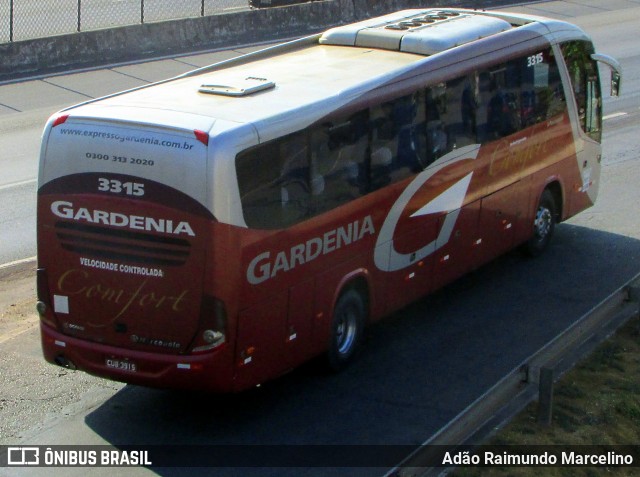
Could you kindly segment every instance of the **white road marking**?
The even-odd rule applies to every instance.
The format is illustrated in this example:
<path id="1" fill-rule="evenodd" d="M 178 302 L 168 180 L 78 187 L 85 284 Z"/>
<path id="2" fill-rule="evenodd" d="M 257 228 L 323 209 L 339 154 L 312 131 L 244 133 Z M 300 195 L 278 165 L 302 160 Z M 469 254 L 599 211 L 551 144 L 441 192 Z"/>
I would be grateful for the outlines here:
<path id="1" fill-rule="evenodd" d="M 613 119 L 614 118 L 624 116 L 628 114 L 627 112 L 616 112 L 618 113 L 614 113 L 604 116 L 603 115 L 603 120 Z"/>

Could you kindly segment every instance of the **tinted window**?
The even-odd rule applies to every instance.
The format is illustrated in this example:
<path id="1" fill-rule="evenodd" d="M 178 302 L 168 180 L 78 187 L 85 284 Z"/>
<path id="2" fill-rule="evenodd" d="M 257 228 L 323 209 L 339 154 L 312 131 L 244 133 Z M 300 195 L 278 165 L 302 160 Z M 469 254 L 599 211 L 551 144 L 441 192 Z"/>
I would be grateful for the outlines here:
<path id="1" fill-rule="evenodd" d="M 480 99 L 479 131 L 482 141 L 489 141 L 510 135 L 520 130 L 551 118 L 565 111 L 566 105 L 556 60 L 551 49 L 533 51 L 528 55 L 479 71 Z"/>
<path id="2" fill-rule="evenodd" d="M 401 96 L 350 115 L 331 117 L 303 131 L 280 138 L 240 153 L 237 158 L 237 174 L 245 221 L 249 227 L 272 229 L 287 227 L 349 202 L 371 191 L 413 176 L 440 157 L 457 148 L 501 138 L 559 114 L 565 110 L 565 101 L 555 58 L 550 50 L 540 51 Z M 589 110 L 586 106 L 583 116 L 589 117 Z"/>
<path id="3" fill-rule="evenodd" d="M 371 142 L 371 155 L 370 174 L 371 188 L 376 189 L 388 184 L 409 177 L 422 170 L 426 165 L 425 146 L 425 94 L 423 90 L 372 107 L 370 116 Z"/>
<path id="4" fill-rule="evenodd" d="M 252 148 L 239 154 L 236 160 L 236 169 L 245 221 L 249 227 L 268 229 L 285 228 L 357 198 L 368 190 L 365 162 L 368 151 L 368 110 L 346 117 L 330 119 L 313 128 L 280 138 Z"/>
<path id="5" fill-rule="evenodd" d="M 306 135 L 298 133 L 249 149 L 238 156 L 236 162 L 238 181 L 245 220 L 248 226 L 259 228 L 274 228 L 285 227 L 300 221 L 309 215 L 311 206 L 311 191 L 309 185 L 308 145 Z"/>
<path id="6" fill-rule="evenodd" d="M 426 149 L 429 163 L 449 152 L 459 147 L 477 143 L 478 86 L 477 77 L 475 73 L 454 79 L 428 88 L 426 94 L 426 114 L 427 118 L 426 133 Z"/>
<path id="7" fill-rule="evenodd" d="M 368 147 L 368 111 L 363 111 L 346 118 L 338 118 L 324 122 L 310 131 L 311 143 L 311 183 L 312 199 L 314 204 L 313 215 L 329 210 L 357 198 L 366 191 L 366 172 L 365 163 Z"/>

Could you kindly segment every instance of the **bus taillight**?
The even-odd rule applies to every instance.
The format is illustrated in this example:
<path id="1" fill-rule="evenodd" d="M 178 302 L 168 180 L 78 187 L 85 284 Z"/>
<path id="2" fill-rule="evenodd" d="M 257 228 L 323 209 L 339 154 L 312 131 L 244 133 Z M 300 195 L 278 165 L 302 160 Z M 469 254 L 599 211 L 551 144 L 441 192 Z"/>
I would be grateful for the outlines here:
<path id="1" fill-rule="evenodd" d="M 37 296 L 39 302 L 43 302 L 46 304 L 49 300 L 49 287 L 48 287 L 46 270 L 43 268 L 38 268 L 36 274 Z"/>
<path id="2" fill-rule="evenodd" d="M 209 140 L 209 135 L 207 132 L 199 130 L 194 130 L 194 134 L 197 140 L 204 144 L 206 146 L 208 146 Z"/>
<path id="3" fill-rule="evenodd" d="M 54 120 L 52 128 L 53 127 L 55 127 L 65 123 L 69 117 L 68 113 L 67 115 L 63 115 L 59 116 Z"/>

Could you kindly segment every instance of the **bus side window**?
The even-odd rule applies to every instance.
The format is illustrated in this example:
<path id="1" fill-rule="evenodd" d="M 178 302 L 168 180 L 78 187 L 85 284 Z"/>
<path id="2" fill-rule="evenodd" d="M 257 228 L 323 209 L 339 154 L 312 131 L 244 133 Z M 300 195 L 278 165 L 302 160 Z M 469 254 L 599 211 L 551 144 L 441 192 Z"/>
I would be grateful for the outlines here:
<path id="1" fill-rule="evenodd" d="M 307 136 L 303 133 L 296 133 L 252 148 L 239 154 L 236 160 L 236 169 L 244 217 L 247 226 L 264 229 L 272 229 L 283 228 L 303 220 L 310 214 L 310 196 Z"/>
<path id="2" fill-rule="evenodd" d="M 511 62 L 520 70 L 520 122 L 522 129 L 545 121 L 565 112 L 566 108 L 566 103 L 561 80 L 555 56 L 551 47 L 543 50 L 535 50 L 521 58 Z"/>
<path id="3" fill-rule="evenodd" d="M 518 65 L 512 61 L 489 69 L 480 73 L 480 90 L 481 98 L 486 114 L 483 135 L 485 142 L 501 138 L 521 130 L 521 118 L 519 113 L 521 108 L 520 101 L 521 80 Z"/>
<path id="4" fill-rule="evenodd" d="M 371 183 L 374 190 L 383 187 L 391 182 L 391 176 L 394 166 L 397 161 L 397 129 L 393 119 L 393 102 L 392 101 L 371 107 L 370 120 L 371 137 L 370 154 Z"/>
<path id="5" fill-rule="evenodd" d="M 597 63 L 590 57 L 594 50 L 593 45 L 586 41 L 571 41 L 560 46 L 564 56 L 577 106 L 581 129 L 594 140 L 600 143 L 602 130 L 601 123 L 601 112 L 602 102 Z"/>
<path id="6" fill-rule="evenodd" d="M 236 170 L 245 222 L 249 227 L 268 228 L 274 216 L 280 216 L 279 212 L 281 200 L 278 184 L 280 164 L 276 164 L 278 155 L 278 145 L 274 142 L 265 144 L 254 147 L 239 154 L 236 160 Z"/>
<path id="7" fill-rule="evenodd" d="M 277 184 L 280 188 L 281 208 L 281 224 L 285 226 L 292 225 L 304 219 L 311 214 L 310 201 L 311 194 L 307 140 L 307 135 L 303 133 L 296 133 L 278 141 L 279 145 L 280 176 Z"/>
<path id="8" fill-rule="evenodd" d="M 426 149 L 427 161 L 431 163 L 443 155 L 450 151 L 447 128 L 442 117 L 446 114 L 447 103 L 446 96 L 446 84 L 443 83 L 427 89 L 426 94 Z"/>
<path id="9" fill-rule="evenodd" d="M 329 119 L 311 131 L 311 184 L 312 198 L 314 205 L 314 213 L 321 213 L 357 198 L 366 191 L 365 176 L 365 161 L 368 144 L 368 111 L 364 110 L 345 118 Z"/>
<path id="10" fill-rule="evenodd" d="M 535 50 L 523 56 L 489 68 L 480 72 L 480 100 L 486 120 L 479 128 L 481 138 L 486 142 L 504 137 L 563 113 L 566 109 L 566 102 L 556 61 L 551 48 L 542 50 Z"/>
<path id="11" fill-rule="evenodd" d="M 429 87 L 426 92 L 426 146 L 429 163 L 457 148 L 477 143 L 478 96 L 479 92 L 477 77 L 474 73 Z"/>
<path id="12" fill-rule="evenodd" d="M 423 170 L 425 166 L 425 108 L 424 91 L 419 91 L 408 95 L 371 107 L 371 146 L 370 151 L 372 188 L 377 189 L 387 184 L 401 180 Z"/>

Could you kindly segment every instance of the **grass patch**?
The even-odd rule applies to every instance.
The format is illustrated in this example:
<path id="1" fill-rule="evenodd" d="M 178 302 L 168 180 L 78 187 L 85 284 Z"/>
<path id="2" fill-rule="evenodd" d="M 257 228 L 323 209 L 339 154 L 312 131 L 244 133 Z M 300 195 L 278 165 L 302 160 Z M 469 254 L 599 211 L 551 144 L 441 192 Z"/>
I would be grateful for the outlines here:
<path id="1" fill-rule="evenodd" d="M 532 402 L 504 428 L 488 441 L 488 445 L 607 445 L 640 445 L 640 320 L 634 318 L 593 353 L 555 384 L 552 426 L 547 426 L 537 423 L 537 402 Z M 458 477 L 497 476 L 531 477 L 536 476 L 567 476 L 586 477 L 608 475 L 624 477 L 640 475 L 640 467 L 617 468 L 591 467 L 587 468 L 553 467 L 533 467 L 529 468 L 509 467 L 457 468 L 451 475 Z"/>

